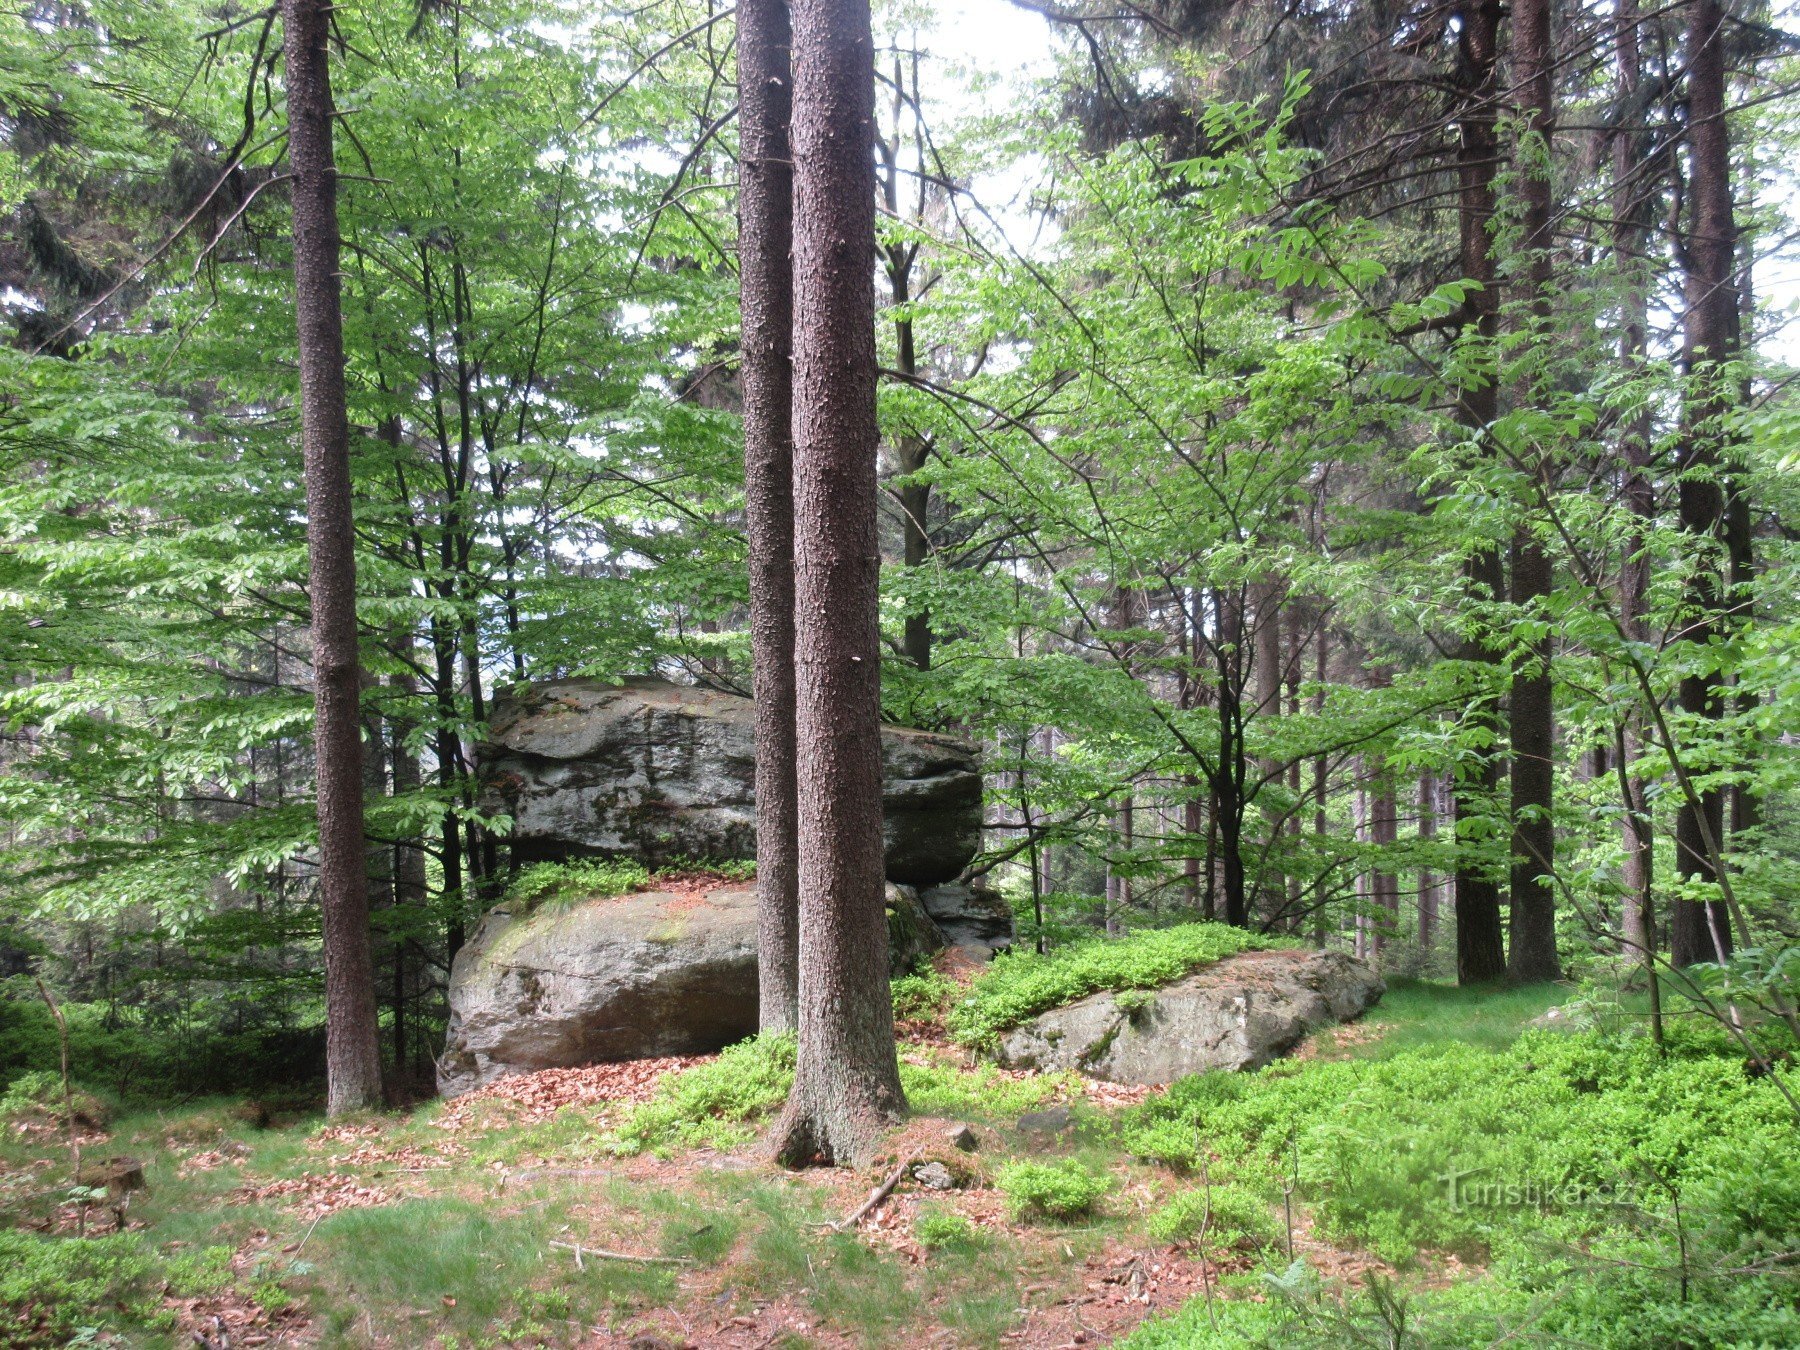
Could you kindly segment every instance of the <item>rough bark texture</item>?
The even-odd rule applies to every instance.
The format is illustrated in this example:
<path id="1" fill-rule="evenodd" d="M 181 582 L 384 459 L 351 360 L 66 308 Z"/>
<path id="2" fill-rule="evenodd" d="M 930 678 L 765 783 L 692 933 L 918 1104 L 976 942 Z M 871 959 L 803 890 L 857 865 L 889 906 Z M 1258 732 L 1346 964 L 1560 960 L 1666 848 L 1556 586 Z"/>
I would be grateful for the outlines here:
<path id="1" fill-rule="evenodd" d="M 1647 352 L 1648 279 L 1643 254 L 1649 223 L 1644 216 L 1651 194 L 1638 171 L 1645 140 L 1636 106 L 1642 79 L 1638 0 L 1617 0 L 1615 48 L 1625 127 L 1615 132 L 1612 147 L 1614 190 L 1613 246 L 1621 281 L 1620 361 L 1629 373 L 1640 372 Z M 1650 472 L 1652 420 L 1648 406 L 1628 422 L 1621 436 L 1623 492 L 1634 522 L 1625 544 L 1620 573 L 1620 613 L 1624 637 L 1633 642 L 1648 642 L 1646 618 L 1649 581 L 1648 537 L 1657 508 Z M 1656 939 L 1651 921 L 1654 842 L 1644 785 L 1633 770 L 1642 740 L 1638 715 L 1631 715 L 1619 734 L 1620 778 L 1625 815 L 1623 825 L 1625 895 L 1621 915 L 1621 937 L 1628 951 L 1642 955 L 1653 953 Z"/>
<path id="2" fill-rule="evenodd" d="M 789 143 L 792 97 L 790 25 L 786 0 L 741 0 L 737 20 L 740 137 L 739 253 L 746 496 L 754 693 L 756 704 L 756 818 L 759 907 L 760 1025 L 767 1030 L 791 1030 L 796 1025 L 798 974 L 798 890 L 794 641 L 794 567 L 792 381 L 792 166 Z"/>
<path id="3" fill-rule="evenodd" d="M 315 732 L 320 893 L 326 990 L 328 1110 L 332 1115 L 379 1105 L 382 1096 L 378 1030 L 368 925 L 354 540 L 339 278 L 339 240 L 332 138 L 333 102 L 328 68 L 327 7 L 321 0 L 287 0 L 283 3 L 292 195 L 294 264 L 316 713 Z"/>
<path id="4" fill-rule="evenodd" d="M 1495 211 L 1494 180 L 1498 149 L 1494 106 L 1497 34 L 1500 6 L 1497 0 L 1476 0 L 1460 5 L 1459 72 L 1462 105 L 1458 151 L 1459 229 L 1463 274 L 1482 286 L 1468 296 L 1464 318 L 1465 334 L 1487 341 L 1497 336 L 1499 312 L 1489 229 Z M 1472 862 L 1466 845 L 1498 783 L 1498 765 L 1492 754 L 1482 753 L 1459 776 L 1455 785 L 1454 813 L 1459 851 L 1454 887 L 1457 928 L 1457 970 L 1460 984 L 1496 979 L 1505 973 L 1498 887 L 1492 876 Z M 1484 548 L 1465 563 L 1465 578 L 1471 602 L 1480 605 L 1505 595 L 1504 565 L 1497 551 Z M 1497 414 L 1496 388 L 1491 380 L 1462 392 L 1458 419 L 1471 430 L 1490 426 Z M 1458 654 L 1464 661 L 1493 663 L 1496 658 L 1491 647 L 1478 633 L 1463 643 Z M 1490 704 L 1482 702 L 1471 709 L 1469 719 L 1497 725 L 1498 717 Z"/>
<path id="5" fill-rule="evenodd" d="M 1283 684 L 1283 608 L 1286 587 L 1278 580 L 1267 580 L 1256 585 L 1253 646 L 1254 716 L 1273 720 L 1281 717 Z M 1258 888 L 1272 914 L 1282 908 L 1287 884 L 1276 862 L 1279 848 L 1278 834 L 1283 824 L 1281 812 L 1271 804 L 1269 789 L 1279 784 L 1284 766 L 1271 755 L 1262 755 L 1256 760 L 1256 780 L 1265 832 Z"/>
<path id="6" fill-rule="evenodd" d="M 1512 847 L 1509 977 L 1518 983 L 1551 980 L 1560 976 L 1555 940 L 1553 792 L 1554 788 L 1552 638 L 1546 635 L 1522 646 L 1514 660 L 1510 718 Z M 1549 290 L 1553 280 L 1552 186 L 1548 150 L 1554 127 L 1553 58 L 1550 0 L 1514 0 L 1513 42 L 1520 103 L 1519 170 L 1524 211 L 1524 247 L 1527 252 L 1528 324 L 1538 331 L 1537 342 L 1551 343 Z M 1535 536 L 1528 515 L 1516 531 L 1512 545 L 1512 600 L 1525 612 L 1538 612 L 1552 592 L 1553 570 L 1550 558 Z M 1535 384 L 1528 384 L 1521 395 L 1536 399 Z M 1549 466 L 1537 464 L 1536 473 L 1543 474 Z"/>
<path id="7" fill-rule="evenodd" d="M 796 1079 L 774 1139 L 777 1155 L 788 1161 L 866 1162 L 904 1107 L 893 1038 L 882 889 L 877 520 L 874 305 L 873 51 L 869 0 L 799 0 L 794 4 L 795 476 L 797 711 L 801 938 Z"/>
<path id="8" fill-rule="evenodd" d="M 1730 150 L 1725 115 L 1725 74 L 1721 5 L 1715 0 L 1692 0 L 1687 35 L 1691 223 L 1686 242 L 1684 364 L 1690 383 L 1680 429 L 1678 514 L 1695 556 L 1687 594 L 1683 638 L 1696 646 L 1710 643 L 1720 632 L 1724 598 L 1719 563 L 1725 519 L 1721 420 L 1729 402 L 1728 380 L 1719 367 L 1734 358 L 1735 304 L 1732 277 L 1735 237 L 1730 179 Z M 1724 834 L 1723 796 L 1715 789 L 1679 803 L 1676 827 L 1676 864 L 1682 883 L 1715 882 Z M 1722 903 L 1677 899 L 1673 902 L 1670 920 L 1671 957 L 1677 965 L 1724 959 L 1731 949 L 1729 922 Z M 1680 704 L 1690 717 L 1711 720 L 1721 716 L 1721 691 L 1716 673 L 1694 673 L 1681 680 Z"/>

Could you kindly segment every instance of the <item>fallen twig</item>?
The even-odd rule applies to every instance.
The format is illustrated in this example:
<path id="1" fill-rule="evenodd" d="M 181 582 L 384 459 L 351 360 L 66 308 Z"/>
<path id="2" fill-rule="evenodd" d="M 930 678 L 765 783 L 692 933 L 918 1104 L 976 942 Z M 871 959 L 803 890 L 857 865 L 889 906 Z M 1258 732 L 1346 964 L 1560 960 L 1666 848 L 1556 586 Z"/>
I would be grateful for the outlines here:
<path id="1" fill-rule="evenodd" d="M 915 1151 L 900 1162 L 882 1183 L 871 1191 L 867 1199 L 853 1212 L 841 1220 L 825 1225 L 831 1230 L 840 1232 L 853 1227 L 864 1217 L 880 1205 L 894 1190 L 908 1169 L 917 1159 L 919 1154 Z"/>
<path id="2" fill-rule="evenodd" d="M 673 1257 L 625 1253 L 578 1243 L 554 1241 L 549 1244 L 553 1248 L 571 1250 L 574 1254 L 577 1268 L 585 1271 L 584 1256 L 591 1256 L 602 1259 L 651 1264 L 674 1265 L 690 1265 L 694 1263 L 689 1257 Z"/>

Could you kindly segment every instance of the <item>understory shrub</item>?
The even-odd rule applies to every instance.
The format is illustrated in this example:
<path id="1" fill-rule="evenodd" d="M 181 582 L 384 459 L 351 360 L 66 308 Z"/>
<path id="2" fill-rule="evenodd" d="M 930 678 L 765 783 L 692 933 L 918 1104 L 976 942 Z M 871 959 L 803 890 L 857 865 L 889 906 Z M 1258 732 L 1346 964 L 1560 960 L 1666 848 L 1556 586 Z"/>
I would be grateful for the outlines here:
<path id="1" fill-rule="evenodd" d="M 1203 1146 L 1221 1157 L 1237 1175 L 1272 1183 L 1291 1171 L 1328 1235 L 1356 1241 L 1390 1260 L 1405 1261 L 1424 1248 L 1483 1256 L 1559 1216 L 1576 1231 L 1598 1232 L 1675 1188 L 1706 1182 L 1748 1158 L 1777 1155 L 1795 1144 L 1795 1118 L 1773 1084 L 1746 1076 L 1742 1060 L 1707 1054 L 1659 1059 L 1648 1042 L 1532 1031 L 1503 1053 L 1452 1045 L 1370 1061 L 1279 1062 L 1254 1075 L 1211 1074 L 1183 1080 L 1125 1117 L 1121 1140 L 1132 1155 L 1189 1170 Z"/>
<path id="2" fill-rule="evenodd" d="M 629 1109 L 613 1134 L 615 1147 L 622 1152 L 665 1151 L 679 1147 L 707 1146 L 728 1147 L 749 1139 L 753 1121 L 785 1100 L 794 1078 L 795 1044 L 791 1034 L 760 1035 L 727 1048 L 715 1060 L 662 1080 L 651 1100 Z"/>
<path id="3" fill-rule="evenodd" d="M 919 971 L 894 977 L 890 984 L 894 1015 L 897 1020 L 917 1020 L 938 1017 L 955 990 L 955 983 L 934 969 L 928 967 Z"/>
<path id="4" fill-rule="evenodd" d="M 1222 923 L 1198 923 L 1138 932 L 1119 939 L 1096 938 L 1044 954 L 1018 949 L 1001 953 L 975 981 L 966 997 L 951 1009 L 946 1023 L 957 1041 L 976 1048 L 991 1048 L 1005 1031 L 1038 1014 L 1101 990 L 1154 989 L 1239 952 L 1287 945 Z"/>
<path id="5" fill-rule="evenodd" d="M 166 1257 L 137 1232 L 118 1233 L 83 1239 L 45 1236 L 0 1228 L 0 1344 L 9 1347 L 57 1346 L 95 1341 L 107 1330 L 159 1328 L 171 1320 L 161 1307 L 162 1291 L 187 1297 L 213 1291 L 229 1280 L 230 1247 L 206 1247 Z"/>
<path id="6" fill-rule="evenodd" d="M 1205 1254 L 1219 1254 L 1231 1251 L 1258 1252 L 1275 1244 L 1282 1236 L 1282 1228 L 1264 1197 L 1243 1185 L 1228 1183 L 1182 1191 L 1149 1216 L 1145 1229 L 1154 1240 L 1164 1243 L 1197 1241 Z"/>
<path id="7" fill-rule="evenodd" d="M 571 904 L 587 898 L 621 895 L 649 884 L 650 874 L 643 865 L 633 860 L 584 859 L 568 862 L 539 862 L 523 868 L 508 887 L 507 899 L 533 906 L 545 904 Z"/>
<path id="8" fill-rule="evenodd" d="M 1075 1159 L 1048 1163 L 1018 1162 L 1002 1167 L 996 1179 L 997 1186 L 1006 1197 L 1014 1218 L 1043 1217 L 1067 1219 L 1087 1214 L 1111 1188 L 1111 1178 L 1091 1171 Z"/>
<path id="9" fill-rule="evenodd" d="M 963 1250 L 972 1248 L 978 1244 L 978 1233 L 967 1218 L 951 1209 L 934 1206 L 919 1209 L 914 1219 L 913 1228 L 915 1238 L 922 1246 L 932 1250 Z"/>

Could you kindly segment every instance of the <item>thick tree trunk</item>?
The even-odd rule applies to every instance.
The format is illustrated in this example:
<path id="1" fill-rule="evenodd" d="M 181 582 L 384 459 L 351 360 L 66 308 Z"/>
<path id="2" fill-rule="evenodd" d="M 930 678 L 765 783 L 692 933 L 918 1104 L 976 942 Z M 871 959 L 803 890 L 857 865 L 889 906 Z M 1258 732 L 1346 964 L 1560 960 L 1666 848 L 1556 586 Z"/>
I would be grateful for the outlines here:
<path id="1" fill-rule="evenodd" d="M 1720 561 L 1725 523 L 1723 424 L 1730 402 L 1730 381 L 1722 366 L 1734 358 L 1735 300 L 1732 277 L 1735 241 L 1725 103 L 1723 12 L 1719 0 L 1691 0 L 1687 33 L 1690 230 L 1686 242 L 1684 365 L 1689 382 L 1680 428 L 1678 514 L 1694 555 L 1685 603 L 1684 641 L 1698 649 L 1721 635 L 1724 600 Z M 1724 841 L 1723 794 L 1715 788 L 1678 804 L 1675 859 L 1682 883 L 1715 883 Z M 1723 904 L 1676 898 L 1670 916 L 1671 957 L 1677 965 L 1724 959 L 1731 950 L 1730 923 Z M 1717 673 L 1699 671 L 1682 678 L 1679 694 L 1682 710 L 1693 718 L 1711 722 L 1721 715 L 1722 694 Z"/>
<path id="2" fill-rule="evenodd" d="M 800 817 L 800 966 L 796 1079 L 775 1137 L 777 1155 L 788 1161 L 867 1162 L 904 1107 L 893 1037 L 884 900 L 880 728 L 874 306 L 873 52 L 869 0 L 795 0 L 794 23 L 795 496 L 798 795 Z"/>
<path id="3" fill-rule="evenodd" d="M 316 719 L 315 724 L 320 895 L 326 996 L 328 1112 L 333 1115 L 380 1105 L 382 1092 L 366 886 L 356 577 L 339 271 L 339 241 L 332 139 L 334 111 L 328 65 L 326 4 L 321 0 L 283 0 L 292 197 L 295 298 L 300 372 L 301 430 L 306 495 Z"/>
<path id="4" fill-rule="evenodd" d="M 1613 133 L 1613 246 L 1621 283 L 1619 358 L 1629 376 L 1640 376 L 1647 352 L 1648 276 L 1643 254 L 1648 234 L 1646 211 L 1650 189 L 1640 178 L 1645 136 L 1636 128 L 1643 115 L 1638 106 L 1641 72 L 1638 0 L 1617 0 L 1615 43 L 1624 127 Z M 1651 922 L 1654 842 L 1645 789 L 1634 768 L 1641 751 L 1640 716 L 1630 714 L 1619 739 L 1624 855 L 1621 936 L 1627 951 L 1642 957 L 1654 951 L 1656 936 Z M 1631 642 L 1648 642 L 1647 616 L 1649 580 L 1648 536 L 1656 513 L 1655 491 L 1650 477 L 1652 420 L 1648 405 L 1623 428 L 1620 451 L 1624 497 L 1633 519 L 1621 559 L 1619 600 L 1623 635 Z"/>
<path id="5" fill-rule="evenodd" d="M 792 1030 L 798 1020 L 798 890 L 794 608 L 793 391 L 792 163 L 788 144 L 792 108 L 791 39 L 787 0 L 741 0 L 736 21 L 741 140 L 739 251 L 746 492 L 756 743 L 759 1018 L 763 1030 Z"/>
<path id="6" fill-rule="evenodd" d="M 1554 787 L 1554 717 L 1551 637 L 1549 631 L 1516 651 L 1512 674 L 1510 716 L 1512 849 L 1509 977 L 1518 983 L 1550 980 L 1560 977 L 1555 938 L 1553 793 Z M 1514 0 L 1513 42 L 1520 101 L 1520 147 L 1518 165 L 1524 209 L 1524 247 L 1527 252 L 1528 319 L 1539 343 L 1551 342 L 1549 289 L 1553 280 L 1552 186 L 1549 163 L 1554 117 L 1551 0 Z M 1532 512 L 1520 523 L 1512 542 L 1512 602 L 1525 613 L 1540 614 L 1553 589 L 1553 564 L 1529 524 Z M 1528 384 L 1523 394 L 1536 398 L 1535 384 Z"/>
<path id="7" fill-rule="evenodd" d="M 1498 147 L 1494 101 L 1499 0 L 1467 0 L 1458 7 L 1461 99 L 1458 154 L 1459 224 L 1462 272 L 1481 287 L 1467 297 L 1464 319 L 1465 336 L 1490 343 L 1498 334 L 1499 309 L 1490 232 L 1495 210 L 1494 181 Z M 1470 841 L 1479 833 L 1474 822 L 1483 815 L 1498 786 L 1498 765 L 1492 753 L 1478 750 L 1455 781 L 1455 811 L 1458 860 L 1454 884 L 1457 926 L 1458 980 L 1465 984 L 1495 979 L 1506 973 L 1498 886 L 1491 874 L 1471 857 Z M 1505 596 L 1504 564 L 1497 551 L 1483 548 L 1464 563 L 1469 602 L 1478 608 Z M 1488 379 L 1460 394 L 1458 417 L 1471 431 L 1491 426 L 1498 412 L 1494 381 Z M 1494 664 L 1498 657 L 1479 630 L 1462 643 L 1458 654 L 1464 661 Z M 1485 694 L 1472 705 L 1468 718 L 1498 735 L 1499 716 Z"/>

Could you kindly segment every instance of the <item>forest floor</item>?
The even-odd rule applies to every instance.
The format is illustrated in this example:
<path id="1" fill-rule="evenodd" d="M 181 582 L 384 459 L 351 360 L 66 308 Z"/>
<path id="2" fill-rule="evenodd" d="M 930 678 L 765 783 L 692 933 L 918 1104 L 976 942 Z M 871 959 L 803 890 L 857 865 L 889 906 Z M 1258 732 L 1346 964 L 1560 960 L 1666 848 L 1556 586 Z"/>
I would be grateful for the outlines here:
<path id="1" fill-rule="evenodd" d="M 1130 1160 L 1111 1123 L 1146 1091 L 996 1072 L 927 1035 L 903 1049 L 911 1072 L 928 1077 L 927 1105 L 957 1109 L 916 1117 L 893 1142 L 893 1156 L 863 1175 L 844 1170 L 780 1171 L 761 1160 L 754 1142 L 618 1157 L 611 1132 L 625 1112 L 694 1061 L 665 1061 L 543 1073 L 506 1081 L 471 1098 L 343 1123 L 217 1100 L 121 1115 L 78 1136 L 84 1158 L 141 1162 L 145 1184 L 123 1208 L 116 1269 L 61 1275 L 95 1303 L 81 1310 L 13 1303 L 0 1343 L 61 1343 L 68 1333 L 204 1347 L 343 1345 L 737 1347 L 865 1345 L 902 1339 L 917 1345 L 1087 1346 L 1109 1343 L 1152 1314 L 1214 1291 L 1272 1255 L 1154 1241 L 1145 1222 L 1174 1185 L 1168 1170 Z M 1554 988 L 1468 998 L 1450 988 L 1402 985 L 1364 1022 L 1319 1034 L 1300 1051 L 1309 1060 L 1379 1057 L 1390 1048 L 1450 1038 L 1502 1047 L 1557 998 Z M 103 1234 L 118 1228 L 121 1213 L 92 1193 L 68 1193 L 68 1140 L 59 1128 L 26 1120 L 9 1125 L 0 1152 L 0 1200 L 15 1231 Z M 994 1179 L 1007 1162 L 1074 1158 L 1111 1187 L 1092 1214 L 1065 1221 L 1016 1219 Z M 1298 1204 L 1272 1254 L 1301 1256 L 1326 1276 L 1352 1279 L 1386 1267 L 1371 1254 L 1322 1242 Z M 911 1175 L 857 1224 L 835 1228 L 903 1158 L 942 1162 L 955 1187 L 930 1190 Z M 1453 1256 L 1413 1268 L 1425 1280 L 1458 1273 Z M 977 1147 L 958 1149 L 948 1136 L 956 1124 L 970 1125 Z"/>

